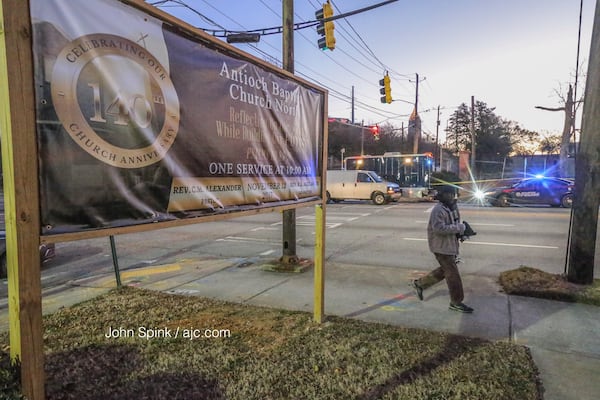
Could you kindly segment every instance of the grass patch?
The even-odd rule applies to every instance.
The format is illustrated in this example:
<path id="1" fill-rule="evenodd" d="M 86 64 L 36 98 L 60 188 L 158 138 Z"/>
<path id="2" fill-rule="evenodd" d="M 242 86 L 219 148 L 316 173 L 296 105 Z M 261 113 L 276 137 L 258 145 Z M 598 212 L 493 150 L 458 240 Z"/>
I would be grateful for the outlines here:
<path id="1" fill-rule="evenodd" d="M 499 277 L 499 282 L 505 292 L 510 294 L 564 301 L 582 303 L 600 306 L 600 280 L 595 279 L 593 285 L 580 285 L 568 282 L 566 278 L 562 275 L 552 274 L 534 268 L 522 266 L 514 270 L 502 272 Z"/>
<path id="2" fill-rule="evenodd" d="M 48 399 L 241 399 L 444 399 L 505 399 L 536 400 L 541 398 L 541 386 L 535 366 L 527 347 L 416 329 L 408 329 L 330 316 L 324 324 L 313 323 L 311 314 L 240 305 L 197 297 L 179 296 L 133 288 L 123 288 L 44 317 L 44 342 L 46 362 L 46 394 Z M 189 328 L 232 334 L 217 338 L 194 338 L 173 337 L 178 328 L 180 335 Z M 139 328 L 156 328 L 155 333 L 170 330 L 172 337 L 148 339 L 140 337 Z M 123 328 L 124 333 L 135 333 L 129 337 L 106 338 L 108 327 Z M 8 338 L 3 333 L 0 343 L 6 345 Z"/>

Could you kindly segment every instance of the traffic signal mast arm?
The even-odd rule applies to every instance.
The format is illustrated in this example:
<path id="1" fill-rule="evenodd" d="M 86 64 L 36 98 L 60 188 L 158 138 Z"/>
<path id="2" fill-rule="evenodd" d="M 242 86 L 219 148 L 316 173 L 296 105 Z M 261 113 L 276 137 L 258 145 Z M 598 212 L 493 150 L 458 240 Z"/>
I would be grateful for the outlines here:
<path id="1" fill-rule="evenodd" d="M 335 16 L 333 14 L 333 9 L 329 0 L 327 0 L 327 3 L 324 3 L 322 9 L 315 12 L 315 16 L 318 22 L 317 31 L 322 37 L 318 40 L 318 45 L 320 49 L 325 50 L 327 49 L 334 50 L 336 42 L 334 35 L 334 20 L 356 14 L 398 1 L 399 0 L 389 0 L 370 6 L 357 10 Z M 391 96 L 389 101 L 391 103 Z"/>
<path id="2" fill-rule="evenodd" d="M 332 16 L 329 18 L 324 18 L 323 21 L 324 22 L 332 21 L 350 16 L 361 13 L 367 11 L 398 1 L 399 0 L 389 0 L 359 9 L 334 16 Z M 316 16 L 319 11 L 318 11 L 314 13 Z M 318 16 L 316 20 L 319 20 Z M 314 23 L 309 21 L 308 23 Z"/>
<path id="3" fill-rule="evenodd" d="M 312 27 L 321 23 L 328 22 L 365 12 L 397 1 L 399 0 L 388 0 L 383 2 L 356 10 L 325 18 L 321 18 L 317 17 L 316 20 L 297 23 L 294 24 L 294 30 L 299 30 Z M 261 36 L 276 34 L 280 34 L 283 30 L 283 26 L 240 31 L 236 30 L 230 30 L 224 29 L 216 30 L 201 28 L 199 28 L 215 37 L 226 37 L 230 35 L 243 34 L 250 34 L 257 33 Z M 315 15 L 319 12 L 318 10 Z"/>

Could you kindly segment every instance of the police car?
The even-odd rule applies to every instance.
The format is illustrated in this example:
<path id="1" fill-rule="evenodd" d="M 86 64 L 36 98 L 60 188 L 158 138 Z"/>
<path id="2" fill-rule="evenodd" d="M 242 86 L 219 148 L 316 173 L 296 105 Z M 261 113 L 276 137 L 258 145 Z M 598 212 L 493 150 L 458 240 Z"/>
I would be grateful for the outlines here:
<path id="1" fill-rule="evenodd" d="M 522 204 L 526 205 L 531 204 L 570 208 L 572 206 L 574 183 L 568 179 L 558 178 L 539 177 L 535 178 L 528 178 L 520 180 L 508 187 L 500 187 L 489 190 L 482 194 L 482 197 L 491 204 L 495 206 L 504 207 L 514 204 Z"/>

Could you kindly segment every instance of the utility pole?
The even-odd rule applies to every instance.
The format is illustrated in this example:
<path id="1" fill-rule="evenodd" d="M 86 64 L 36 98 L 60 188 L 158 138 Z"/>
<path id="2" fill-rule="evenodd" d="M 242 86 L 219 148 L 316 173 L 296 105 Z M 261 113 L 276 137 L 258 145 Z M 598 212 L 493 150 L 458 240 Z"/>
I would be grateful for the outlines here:
<path id="1" fill-rule="evenodd" d="M 362 120 L 361 123 L 361 156 L 365 155 L 364 154 L 364 120 Z"/>
<path id="2" fill-rule="evenodd" d="M 584 99 L 583 115 L 579 148 L 576 159 L 576 176 L 573 207 L 573 218 L 571 238 L 569 245 L 567 276 L 568 281 L 579 284 L 592 284 L 594 279 L 595 250 L 600 199 L 597 194 L 600 189 L 600 184 L 597 178 L 600 173 L 600 137 L 599 133 L 600 119 L 600 1 L 596 5 Z"/>
<path id="3" fill-rule="evenodd" d="M 415 99 L 415 103 L 414 110 L 416 115 L 418 115 L 418 100 L 419 82 L 419 75 L 420 74 L 416 73 L 416 86 Z"/>
<path id="4" fill-rule="evenodd" d="M 438 146 L 439 146 L 439 136 L 440 116 L 440 107 L 438 104 L 437 111 L 436 131 L 435 142 L 435 152 L 436 152 L 434 160 L 434 167 L 436 167 L 439 165 L 438 163 L 441 153 L 441 152 Z"/>
<path id="5" fill-rule="evenodd" d="M 293 0 L 283 0 L 282 4 L 283 8 L 283 15 L 282 34 L 283 69 L 294 74 L 294 42 L 293 37 L 294 33 L 293 12 Z M 281 262 L 285 265 L 297 264 L 299 260 L 296 254 L 296 214 L 295 209 L 283 211 L 282 221 L 283 225 L 282 231 L 283 251 Z"/>
<path id="6" fill-rule="evenodd" d="M 577 103 L 577 95 L 579 72 L 580 49 L 581 41 L 581 32 L 582 20 L 583 4 L 583 0 L 580 0 L 579 20 L 578 29 L 577 51 L 576 60 L 575 77 L 573 99 Z M 574 151 L 576 155 L 578 148 L 577 138 L 576 131 L 576 117 L 577 107 L 575 102 L 573 106 L 572 121 L 572 132 L 574 144 Z"/>
<path id="7" fill-rule="evenodd" d="M 476 174 L 476 146 L 475 123 L 475 103 L 474 96 L 471 96 L 471 140 L 471 173 L 474 177 Z"/>
<path id="8" fill-rule="evenodd" d="M 402 121 L 401 124 L 401 152 L 404 152 L 404 141 L 405 137 L 404 130 L 404 121 Z"/>
<path id="9" fill-rule="evenodd" d="M 354 124 L 355 118 L 355 105 L 354 100 L 355 102 L 354 93 L 354 86 L 352 86 L 351 99 L 351 105 L 352 109 L 351 110 L 351 123 Z"/>
<path id="10" fill-rule="evenodd" d="M 419 80 L 419 75 L 420 74 L 416 73 L 416 83 L 415 102 L 414 109 L 415 119 L 414 124 L 413 151 L 415 154 L 419 152 L 419 144 L 421 137 L 421 124 L 420 118 L 418 114 Z"/>

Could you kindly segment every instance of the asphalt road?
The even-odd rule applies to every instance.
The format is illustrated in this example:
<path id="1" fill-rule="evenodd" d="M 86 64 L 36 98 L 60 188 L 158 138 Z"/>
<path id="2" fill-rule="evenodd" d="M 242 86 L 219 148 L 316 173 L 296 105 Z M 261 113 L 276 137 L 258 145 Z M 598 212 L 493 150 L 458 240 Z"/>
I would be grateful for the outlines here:
<path id="1" fill-rule="evenodd" d="M 463 271 L 470 273 L 495 275 L 504 270 L 526 265 L 554 273 L 563 273 L 570 213 L 568 209 L 540 207 L 516 207 L 502 208 L 461 205 L 462 218 L 470 223 L 478 234 L 462 245 Z M 327 205 L 326 220 L 326 256 L 328 260 L 346 263 L 423 269 L 435 263 L 426 243 L 426 225 L 433 203 L 394 203 L 383 206 L 376 206 L 366 202 L 348 202 Z M 269 213 L 217 222 L 204 223 L 137 234 L 115 236 L 120 268 L 125 269 L 177 260 L 178 254 L 190 250 L 202 256 L 253 258 L 275 258 L 281 254 L 282 223 L 280 213 Z M 112 261 L 108 237 L 56 244 L 56 259 L 43 268 L 43 282 L 56 283 L 95 272 L 112 270 Z M 314 210 L 310 207 L 297 210 L 297 255 L 312 259 L 314 250 Z"/>
<path id="2" fill-rule="evenodd" d="M 501 271 L 527 265 L 555 273 L 563 272 L 570 212 L 566 209 L 540 208 L 504 208 L 482 207 L 465 205 L 461 209 L 463 219 L 468 221 L 479 234 L 462 245 L 463 271 L 495 277 Z M 341 203 L 327 206 L 327 219 L 326 256 L 328 260 L 345 263 L 422 269 L 435 263 L 426 243 L 426 227 L 432 203 L 401 203 L 378 207 L 367 203 Z M 207 251 L 213 254 L 244 257 L 250 254 L 265 256 L 280 254 L 281 221 L 278 215 L 247 217 L 242 223 L 248 226 L 235 225 L 227 235 L 218 234 L 213 243 L 206 246 Z M 298 256 L 311 258 L 314 248 L 314 217 L 310 209 L 298 212 L 297 222 Z"/>
<path id="3" fill-rule="evenodd" d="M 505 208 L 485 207 L 463 204 L 460 209 L 463 219 L 468 221 L 478 233 L 461 246 L 462 272 L 486 276 L 496 276 L 502 271 L 526 265 L 554 273 L 563 273 L 570 211 L 566 209 L 542 207 L 513 207 Z M 330 261 L 348 264 L 369 265 L 423 270 L 435 266 L 434 258 L 428 251 L 426 239 L 426 225 L 433 203 L 394 203 L 378 207 L 367 202 L 346 202 L 326 206 L 326 258 Z M 281 255 L 282 218 L 280 213 L 269 213 L 217 222 L 204 223 L 137 234 L 115 236 L 120 270 L 180 262 L 191 254 L 203 260 L 208 257 L 239 258 L 241 262 L 275 259 Z M 100 238 L 56 244 L 56 259 L 42 268 L 42 285 L 45 290 L 60 289 L 70 281 L 100 274 L 112 274 L 113 266 L 109 238 Z M 303 258 L 314 258 L 314 208 L 297 209 L 297 255 Z M 6 297 L 6 283 L 0 286 L 0 297 Z M 596 263 L 600 258 L 600 243 L 597 247 Z M 596 277 L 600 276 L 599 268 L 595 267 Z"/>

